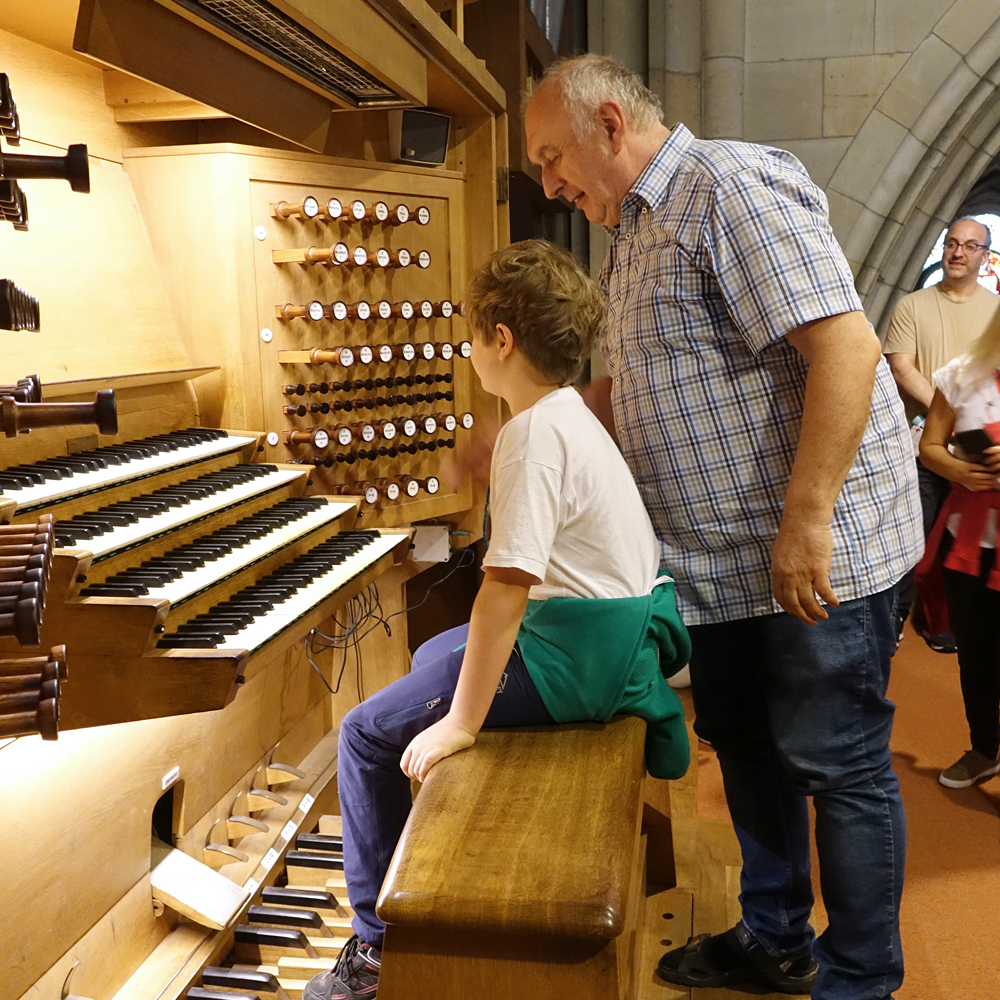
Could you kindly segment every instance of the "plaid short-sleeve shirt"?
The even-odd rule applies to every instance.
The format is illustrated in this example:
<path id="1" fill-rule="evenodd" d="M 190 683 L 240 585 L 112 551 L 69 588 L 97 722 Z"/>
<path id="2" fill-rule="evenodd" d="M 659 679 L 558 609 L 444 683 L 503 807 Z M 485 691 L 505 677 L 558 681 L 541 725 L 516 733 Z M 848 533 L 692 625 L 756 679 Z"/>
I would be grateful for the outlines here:
<path id="1" fill-rule="evenodd" d="M 678 124 L 626 196 L 600 281 L 608 301 L 608 322 L 600 345 L 613 377 L 612 402 L 623 453 L 635 477 L 660 542 L 662 565 L 676 577 L 678 605 L 688 625 L 732 620 L 780 612 L 771 592 L 770 562 L 799 435 L 808 365 L 783 335 L 809 321 L 861 309 L 849 268 L 829 224 L 826 198 L 794 157 L 780 150 L 743 143 L 698 140 Z M 915 466 L 903 408 L 885 359 L 879 362 L 868 425 L 834 510 L 831 583 L 841 602 L 876 593 L 892 585 L 919 559 L 923 545 Z"/>

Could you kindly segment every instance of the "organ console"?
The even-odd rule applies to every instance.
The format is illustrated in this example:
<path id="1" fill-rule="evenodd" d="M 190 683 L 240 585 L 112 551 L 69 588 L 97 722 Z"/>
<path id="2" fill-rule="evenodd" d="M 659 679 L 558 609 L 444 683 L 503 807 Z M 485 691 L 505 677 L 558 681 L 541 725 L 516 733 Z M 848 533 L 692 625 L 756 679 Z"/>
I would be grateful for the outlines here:
<path id="1" fill-rule="evenodd" d="M 441 451 L 468 447 L 456 414 L 500 412 L 459 358 L 466 331 L 454 302 L 472 271 L 503 238 L 505 213 L 495 194 L 506 151 L 493 145 L 503 92 L 453 41 L 442 43 L 440 16 L 419 10 L 406 30 L 376 20 L 415 63 L 400 101 L 439 108 L 461 120 L 447 164 L 435 169 L 366 160 L 364 140 L 276 143 L 244 114 L 191 128 L 188 119 L 141 121 L 147 100 L 115 98 L 116 88 L 170 86 L 169 115 L 229 106 L 185 91 L 185 61 L 173 30 L 155 36 L 178 75 L 167 82 L 143 59 L 120 68 L 115 48 L 90 52 L 105 30 L 120 39 L 119 6 L 80 4 L 76 31 L 42 6 L 23 15 L 35 25 L 32 43 L 21 40 L 10 12 L 0 12 L 0 50 L 31 96 L 19 117 L 8 79 L 0 74 L 0 143 L 28 140 L 66 156 L 20 156 L 0 148 L 0 219 L 0 255 L 13 279 L 0 286 L 0 328 L 38 330 L 38 300 L 46 301 L 45 337 L 6 337 L 0 367 L 0 480 L 0 767 L 19 822 L 0 825 L 0 929 L 9 953 L 3 992 L 14 1000 L 69 993 L 94 1000 L 163 997 L 223 1000 L 226 988 L 293 998 L 321 961 L 331 965 L 348 932 L 350 912 L 334 842 L 338 726 L 349 708 L 408 669 L 406 582 L 421 569 L 408 559 L 410 525 L 430 519 L 451 524 L 457 545 L 479 539 L 484 497 L 478 487 L 439 480 Z M 288 93 L 274 91 L 273 69 L 237 45 L 245 91 L 273 95 L 288 122 L 303 112 Z M 334 19 L 321 12 L 323 40 L 338 39 L 338 21 L 372 15 L 367 5 L 345 0 Z M 388 113 L 379 102 L 339 118 L 378 131 Z M 86 190 L 93 166 L 93 193 L 79 200 L 59 185 L 43 205 L 41 176 L 65 177 L 73 191 Z M 222 27 L 203 36 L 230 51 Z M 219 80 L 233 67 L 219 59 Z"/>

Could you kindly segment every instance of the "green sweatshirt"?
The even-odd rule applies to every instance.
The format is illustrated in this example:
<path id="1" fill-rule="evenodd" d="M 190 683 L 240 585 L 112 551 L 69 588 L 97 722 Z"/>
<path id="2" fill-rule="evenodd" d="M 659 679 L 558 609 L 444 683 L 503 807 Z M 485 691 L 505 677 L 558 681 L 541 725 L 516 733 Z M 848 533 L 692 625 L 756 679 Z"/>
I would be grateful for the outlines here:
<path id="1" fill-rule="evenodd" d="M 657 585 L 650 596 L 614 599 L 558 598 L 529 602 L 518 635 L 518 649 L 546 708 L 557 723 L 588 721 L 606 722 L 615 714 L 632 714 L 648 720 L 645 753 L 647 771 L 656 778 L 680 778 L 689 765 L 689 747 L 681 703 L 664 678 L 678 672 L 688 661 L 691 650 L 689 635 L 676 609 L 672 581 Z"/>

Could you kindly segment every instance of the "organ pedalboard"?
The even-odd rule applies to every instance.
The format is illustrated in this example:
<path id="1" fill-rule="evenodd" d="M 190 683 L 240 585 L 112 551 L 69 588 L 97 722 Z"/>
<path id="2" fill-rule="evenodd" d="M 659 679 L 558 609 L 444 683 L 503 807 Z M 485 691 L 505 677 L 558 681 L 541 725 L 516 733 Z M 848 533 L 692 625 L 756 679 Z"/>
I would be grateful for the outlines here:
<path id="1" fill-rule="evenodd" d="M 317 491 L 359 498 L 366 523 L 398 523 L 437 512 L 406 511 L 406 505 L 448 493 L 438 472 L 440 457 L 459 446 L 476 421 L 469 405 L 471 343 L 463 325 L 464 304 L 454 299 L 447 232 L 447 201 L 438 208 L 422 201 L 340 192 L 325 194 L 315 191 L 284 194 L 267 202 L 270 225 L 275 231 L 270 249 L 270 287 L 279 290 L 264 321 L 273 324 L 261 333 L 276 361 L 273 419 L 278 424 L 267 434 L 268 445 L 282 449 L 285 462 L 314 466 Z"/>

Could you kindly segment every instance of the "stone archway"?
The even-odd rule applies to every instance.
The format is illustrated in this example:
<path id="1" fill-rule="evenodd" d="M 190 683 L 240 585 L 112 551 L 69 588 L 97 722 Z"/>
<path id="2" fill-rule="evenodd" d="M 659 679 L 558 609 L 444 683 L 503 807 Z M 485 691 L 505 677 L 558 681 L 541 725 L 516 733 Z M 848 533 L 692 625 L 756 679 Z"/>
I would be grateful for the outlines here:
<path id="1" fill-rule="evenodd" d="M 854 215 L 843 247 L 855 270 L 858 290 L 871 322 L 883 333 L 897 299 L 912 290 L 932 245 L 984 169 L 1000 150 L 1000 17 L 976 39 L 969 39 L 963 54 L 932 32 L 911 56 L 849 147 L 829 184 L 832 216 Z M 933 68 L 941 82 L 933 94 L 926 94 L 928 78 L 934 79 Z M 908 119 L 904 109 L 907 103 L 914 109 Z M 895 119 L 912 120 L 907 128 Z M 913 103 L 923 98 L 921 108 Z"/>

